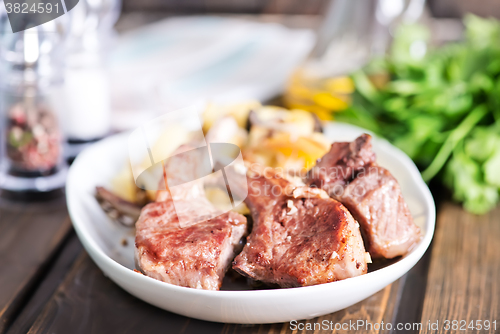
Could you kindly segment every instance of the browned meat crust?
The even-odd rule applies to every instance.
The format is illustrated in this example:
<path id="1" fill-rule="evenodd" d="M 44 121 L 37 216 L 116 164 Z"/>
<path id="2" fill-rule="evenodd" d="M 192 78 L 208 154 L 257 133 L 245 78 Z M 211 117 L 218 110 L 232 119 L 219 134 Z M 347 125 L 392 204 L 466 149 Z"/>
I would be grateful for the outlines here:
<path id="1" fill-rule="evenodd" d="M 393 258 L 407 253 L 415 243 L 420 240 L 420 230 L 414 223 L 397 181 L 388 170 L 379 166 L 371 166 L 366 173 L 355 178 L 345 189 L 340 200 L 351 212 L 360 224 L 370 253 L 373 258 Z"/>
<path id="2" fill-rule="evenodd" d="M 235 255 L 235 250 L 239 248 L 239 243 L 246 230 L 246 218 L 238 213 L 230 212 L 211 219 L 195 223 L 189 226 L 180 226 L 174 208 L 172 201 L 150 203 L 144 208 L 136 226 L 136 263 L 143 273 L 153 278 L 172 284 L 201 289 L 216 290 L 220 288 L 225 273 Z"/>
<path id="3" fill-rule="evenodd" d="M 393 258 L 407 253 L 420 238 L 420 230 L 414 223 L 397 181 L 386 169 L 376 165 L 375 160 L 375 155 L 372 151 L 371 136 L 364 134 L 351 143 L 333 143 L 331 149 L 325 156 L 318 160 L 318 164 L 308 172 L 306 183 L 323 188 L 330 196 L 342 202 L 350 211 L 361 227 L 367 248 L 373 258 Z"/>
<path id="4" fill-rule="evenodd" d="M 358 225 L 344 206 L 335 200 L 328 198 L 327 193 L 306 187 L 294 187 L 290 182 L 275 175 L 249 174 L 249 192 L 246 202 L 251 211 L 254 222 L 252 232 L 241 254 L 237 256 L 233 263 L 233 268 L 240 273 L 253 279 L 286 287 L 305 286 L 330 282 L 364 274 L 367 270 L 365 252 Z"/>
<path id="5" fill-rule="evenodd" d="M 345 185 L 355 177 L 359 171 L 364 169 L 367 166 L 375 162 L 375 155 L 372 151 L 371 135 L 363 134 L 352 142 L 337 142 L 332 144 L 330 151 L 321 158 L 317 160 L 316 164 L 309 172 L 307 176 L 307 182 L 310 186 L 320 188 L 324 190 L 331 196 L 335 198 L 335 194 L 341 194 Z"/>

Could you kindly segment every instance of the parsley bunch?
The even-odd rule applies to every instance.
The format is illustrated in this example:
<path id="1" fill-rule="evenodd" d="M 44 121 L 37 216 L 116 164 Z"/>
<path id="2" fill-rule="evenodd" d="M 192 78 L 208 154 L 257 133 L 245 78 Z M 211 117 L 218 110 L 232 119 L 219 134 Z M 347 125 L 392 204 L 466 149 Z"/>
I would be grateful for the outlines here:
<path id="1" fill-rule="evenodd" d="M 363 69 L 351 75 L 355 86 L 351 108 L 335 116 L 337 120 L 357 124 L 385 137 L 409 155 L 421 169 L 425 182 L 437 177 L 451 189 L 456 200 L 463 202 L 465 209 L 476 214 L 482 214 L 492 209 L 499 202 L 500 179 L 500 22 L 471 15 L 465 18 L 465 37 L 463 41 L 428 50 L 429 31 L 425 27 L 417 25 L 402 26 L 395 35 L 391 50 L 384 59 L 375 59 Z"/>

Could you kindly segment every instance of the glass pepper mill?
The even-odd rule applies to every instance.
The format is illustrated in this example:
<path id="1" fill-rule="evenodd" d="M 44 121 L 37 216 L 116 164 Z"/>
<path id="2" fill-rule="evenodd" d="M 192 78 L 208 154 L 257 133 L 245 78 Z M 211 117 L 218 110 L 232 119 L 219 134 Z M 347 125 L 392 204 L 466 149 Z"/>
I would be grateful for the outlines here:
<path id="1" fill-rule="evenodd" d="M 3 32 L 0 38 L 0 78 L 0 151 L 0 189 L 4 193 L 46 193 L 62 188 L 65 183 L 67 168 L 63 155 L 63 137 L 60 125 L 61 107 L 63 99 L 61 95 L 63 81 L 61 56 L 62 30 L 56 26 L 61 23 L 56 20 L 37 27 L 16 33 Z"/>

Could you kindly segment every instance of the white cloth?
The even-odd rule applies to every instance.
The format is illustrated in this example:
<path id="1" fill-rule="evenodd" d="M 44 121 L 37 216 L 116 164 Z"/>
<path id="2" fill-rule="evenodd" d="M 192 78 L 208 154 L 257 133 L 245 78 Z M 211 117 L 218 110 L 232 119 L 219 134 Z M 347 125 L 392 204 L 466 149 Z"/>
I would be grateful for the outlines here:
<path id="1" fill-rule="evenodd" d="M 120 130 L 135 127 L 154 116 L 191 105 L 195 103 L 211 102 L 228 103 L 251 99 L 264 101 L 280 93 L 292 72 L 308 55 L 315 43 L 315 36 L 312 30 L 292 30 L 275 23 L 263 23 L 231 18 L 208 16 L 192 16 L 186 17 L 169 18 L 127 33 L 121 36 L 111 56 L 111 89 L 113 109 L 113 127 Z"/>

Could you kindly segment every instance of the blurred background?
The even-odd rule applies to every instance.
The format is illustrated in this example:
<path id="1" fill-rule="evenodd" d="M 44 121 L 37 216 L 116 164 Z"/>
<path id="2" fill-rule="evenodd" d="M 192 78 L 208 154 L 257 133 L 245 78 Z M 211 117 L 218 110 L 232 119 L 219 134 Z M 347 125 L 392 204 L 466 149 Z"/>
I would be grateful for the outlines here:
<path id="1" fill-rule="evenodd" d="M 67 164 L 86 146 L 113 133 L 129 130 L 166 112 L 197 104 L 204 105 L 203 126 L 206 132 L 223 115 L 232 115 L 242 129 L 250 131 L 242 145 L 267 147 L 247 126 L 250 110 L 264 118 L 300 124 L 318 124 L 329 121 L 340 121 L 355 124 L 386 138 L 404 151 L 417 163 L 426 181 L 434 180 L 450 189 L 455 199 L 464 202 L 466 209 L 475 213 L 485 213 L 497 204 L 500 181 L 494 172 L 500 165 L 500 134 L 498 130 L 500 79 L 500 26 L 495 18 L 500 16 L 500 5 L 494 0 L 475 2 L 460 0 L 282 0 L 260 1 L 220 0 L 80 0 L 75 6 L 66 1 L 67 13 L 50 22 L 33 27 L 26 23 L 28 29 L 13 34 L 9 24 L 9 6 L 0 6 L 0 33 L 2 136 L 0 171 L 0 188 L 10 191 L 48 191 L 64 185 Z M 301 167 L 309 166 L 329 147 L 315 134 L 320 128 L 299 127 L 291 130 L 316 143 L 316 150 L 305 144 Z M 247 155 L 271 165 L 285 165 L 288 158 L 272 162 L 248 149 Z M 296 144 L 273 141 L 273 149 L 286 156 L 288 148 Z M 283 116 L 287 109 L 294 117 Z"/>

